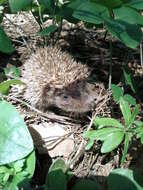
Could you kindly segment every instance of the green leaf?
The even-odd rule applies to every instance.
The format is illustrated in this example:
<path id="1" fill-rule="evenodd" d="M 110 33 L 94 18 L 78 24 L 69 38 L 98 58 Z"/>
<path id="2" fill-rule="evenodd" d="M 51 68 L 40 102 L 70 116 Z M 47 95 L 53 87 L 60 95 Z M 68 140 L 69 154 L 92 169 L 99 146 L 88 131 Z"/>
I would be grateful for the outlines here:
<path id="1" fill-rule="evenodd" d="M 13 190 L 15 188 L 21 189 L 31 190 L 29 183 L 34 173 L 35 165 L 35 155 L 34 151 L 30 154 L 24 159 L 13 162 L 9 164 L 8 163 L 8 168 L 10 168 L 10 173 L 9 171 L 10 176 L 10 180 L 6 183 L 7 188 Z M 11 172 L 12 171 L 14 172 Z"/>
<path id="2" fill-rule="evenodd" d="M 10 54 L 14 52 L 14 49 L 10 40 L 0 25 L 0 51 L 4 53 Z"/>
<path id="3" fill-rule="evenodd" d="M 128 102 L 126 100 L 125 101 L 123 97 L 120 97 L 120 108 L 122 112 L 124 119 L 126 128 L 127 127 L 128 127 L 130 123 L 131 117 L 131 112 Z"/>
<path id="4" fill-rule="evenodd" d="M 69 3 L 65 3 L 61 8 L 59 13 L 60 17 L 64 18 L 65 19 L 71 23 L 77 24 L 76 23 L 80 21 L 72 16 L 74 11 L 78 8 L 76 7 L 78 7 L 83 3 L 87 1 L 85 0 L 75 0 L 77 1 L 72 1 Z"/>
<path id="5" fill-rule="evenodd" d="M 111 0 L 92 0 L 92 2 L 96 2 L 107 7 L 107 8 L 111 9 L 119 7 L 122 5 L 122 1 L 118 0 L 113 0 L 115 1 Z"/>
<path id="6" fill-rule="evenodd" d="M 141 121 L 136 120 L 135 122 L 134 120 L 134 124 L 138 127 L 141 127 L 143 130 L 143 122 Z"/>
<path id="7" fill-rule="evenodd" d="M 29 186 L 30 181 L 33 176 L 35 168 L 35 152 L 33 151 L 26 157 L 25 164 L 22 171 L 21 172 L 16 174 L 13 179 L 13 183 L 20 188 L 20 187 L 27 190 L 31 190 L 30 185 Z"/>
<path id="8" fill-rule="evenodd" d="M 67 167 L 63 159 L 58 159 L 50 166 L 49 171 L 49 172 L 60 169 L 65 173 L 67 171 Z"/>
<path id="9" fill-rule="evenodd" d="M 5 166 L 0 166 L 0 174 L 8 172 L 10 170 Z"/>
<path id="10" fill-rule="evenodd" d="M 135 121 L 134 122 L 135 126 L 136 125 L 135 133 L 136 131 L 136 136 L 137 138 L 141 138 L 141 142 L 143 145 L 143 122 L 141 121 L 137 121 L 139 120 Z"/>
<path id="11" fill-rule="evenodd" d="M 143 133 L 141 137 L 140 136 L 141 140 L 142 145 L 143 143 Z"/>
<path id="12" fill-rule="evenodd" d="M 143 10 L 143 0 L 130 0 L 130 3 L 126 4 L 131 7 L 139 10 Z"/>
<path id="13" fill-rule="evenodd" d="M 16 190 L 22 189 L 31 190 L 29 180 L 24 176 L 23 175 L 21 171 L 20 173 L 16 173 L 18 174 L 14 175 L 9 184 L 7 184 L 7 186 L 6 190 L 8 189 L 13 190 L 17 189 Z"/>
<path id="14" fill-rule="evenodd" d="M 0 83 L 0 93 L 6 95 L 8 94 L 9 89 L 12 84 L 24 84 L 22 81 L 14 79 L 10 79 L 12 80 L 3 81 L 5 82 Z"/>
<path id="15" fill-rule="evenodd" d="M 116 21 L 116 19 L 124 21 L 130 24 L 136 24 L 143 25 L 143 17 L 139 12 L 132 8 L 124 6 L 122 6 L 122 7 L 114 9 L 114 16 Z"/>
<path id="16" fill-rule="evenodd" d="M 129 85 L 134 93 L 136 92 L 136 88 L 135 83 L 133 79 L 133 76 L 131 72 L 128 67 L 123 67 L 122 70 L 123 68 L 123 72 L 125 80 L 126 85 Z"/>
<path id="17" fill-rule="evenodd" d="M 117 169 L 113 170 L 110 174 L 108 178 L 108 186 L 110 190 L 143 190 L 143 176 L 138 173 L 133 171 L 134 170 L 124 169 Z"/>
<path id="18" fill-rule="evenodd" d="M 57 26 L 55 25 L 50 25 L 49 27 L 45 28 L 39 32 L 37 34 L 41 36 L 47 36 L 56 31 L 57 30 Z"/>
<path id="19" fill-rule="evenodd" d="M 23 119 L 17 111 L 14 106 L 5 101 L 1 101 L 0 104 L 0 153 L 1 151 L 0 158 L 0 165 L 6 164 L 23 158 L 29 154 L 33 149 L 33 142 L 29 132 L 25 124 Z"/>
<path id="20" fill-rule="evenodd" d="M 52 0 L 39 0 L 39 2 L 40 4 L 45 6 L 48 11 L 49 14 L 53 14 L 55 6 L 54 5 L 54 1 Z"/>
<path id="21" fill-rule="evenodd" d="M 139 105 L 136 105 L 131 116 L 129 124 L 129 128 L 131 126 L 139 112 Z"/>
<path id="22" fill-rule="evenodd" d="M 106 153 L 110 152 L 119 146 L 122 141 L 124 137 L 124 132 L 122 131 L 119 131 L 115 132 L 109 133 L 111 134 L 107 136 L 101 148 L 101 153 Z"/>
<path id="23" fill-rule="evenodd" d="M 121 96 L 123 96 L 123 92 L 122 88 L 117 86 L 118 85 L 112 84 L 111 88 L 112 90 L 113 98 L 115 102 L 118 102 Z"/>
<path id="24" fill-rule="evenodd" d="M 93 180 L 87 179 L 80 179 L 80 181 L 79 179 L 71 189 L 72 190 L 102 190 L 100 186 L 95 179 L 93 182 Z"/>
<path id="25" fill-rule="evenodd" d="M 4 4 L 7 0 L 0 0 L 0 5 Z"/>
<path id="26" fill-rule="evenodd" d="M 31 179 L 33 177 L 35 169 L 35 164 L 36 162 L 35 157 L 35 153 L 33 150 L 26 158 L 26 166 L 25 170 L 27 171 L 28 175 L 28 179 Z"/>
<path id="27" fill-rule="evenodd" d="M 3 10 L 0 10 L 0 23 L 2 23 L 3 19 L 2 12 Z M 1 9 L 1 5 L 0 8 Z"/>
<path id="28" fill-rule="evenodd" d="M 66 167 L 64 160 L 60 159 L 58 159 L 50 166 L 47 177 L 46 178 L 46 188 L 44 189 L 49 189 L 47 188 L 54 190 L 58 190 L 56 189 L 62 190 L 66 190 L 67 180 L 66 182 L 66 177 L 65 173 L 67 169 L 67 165 Z"/>
<path id="29" fill-rule="evenodd" d="M 97 126 L 103 127 L 106 126 L 111 126 L 121 128 L 123 128 L 123 125 L 121 123 L 120 124 L 118 120 L 111 118 L 105 118 L 107 117 L 103 118 L 100 118 L 96 117 L 94 121 L 94 125 Z"/>
<path id="30" fill-rule="evenodd" d="M 122 164 L 125 162 L 127 153 L 129 146 L 129 136 L 128 132 L 125 136 L 124 147 L 123 153 L 121 161 Z"/>
<path id="31" fill-rule="evenodd" d="M 136 104 L 136 99 L 131 96 L 132 95 L 126 94 L 122 97 L 128 102 L 128 103 L 135 106 Z"/>
<path id="32" fill-rule="evenodd" d="M 118 39 L 122 42 L 127 46 L 131 48 L 136 48 L 139 44 L 142 38 L 142 32 L 140 26 L 139 26 L 135 24 L 131 24 L 126 22 L 122 20 L 116 20 L 105 18 L 104 17 L 104 21 L 107 28 L 110 34 Z"/>
<path id="33" fill-rule="evenodd" d="M 86 131 L 83 133 L 83 137 L 87 139 L 88 139 L 88 138 L 92 140 L 91 144 L 93 141 L 94 140 L 96 140 L 98 133 L 97 135 L 97 130 L 89 130 L 91 131 Z"/>
<path id="34" fill-rule="evenodd" d="M 32 0 L 9 0 L 9 3 L 12 13 L 15 13 L 19 11 L 25 10 L 29 7 L 31 6 Z"/>
<path id="35" fill-rule="evenodd" d="M 78 7 L 77 8 L 74 12 L 73 15 L 73 17 L 77 18 L 83 21 L 90 22 L 88 23 L 100 24 L 104 22 L 103 17 L 109 17 L 109 13 L 107 8 L 106 7 L 101 5 L 97 3 L 88 2 L 88 1 L 84 3 L 83 3 Z"/>
<path id="36" fill-rule="evenodd" d="M 22 160 L 19 160 L 13 163 L 13 167 L 16 173 L 20 172 L 22 169 L 24 165 L 25 161 L 25 159 L 20 159 Z"/>
<path id="37" fill-rule="evenodd" d="M 4 177 L 3 178 L 3 182 L 7 182 L 10 176 L 10 174 L 9 173 L 5 173 Z"/>
<path id="38" fill-rule="evenodd" d="M 87 143 L 85 149 L 86 150 L 90 150 L 91 148 L 94 144 L 94 140 L 91 138 L 90 138 Z"/>
<path id="39" fill-rule="evenodd" d="M 103 128 L 101 129 L 88 131 L 84 132 L 83 137 L 88 139 L 88 138 L 92 140 L 99 140 L 103 141 L 107 139 L 112 133 L 121 132 L 124 130 L 120 128 L 107 127 L 109 128 Z"/>

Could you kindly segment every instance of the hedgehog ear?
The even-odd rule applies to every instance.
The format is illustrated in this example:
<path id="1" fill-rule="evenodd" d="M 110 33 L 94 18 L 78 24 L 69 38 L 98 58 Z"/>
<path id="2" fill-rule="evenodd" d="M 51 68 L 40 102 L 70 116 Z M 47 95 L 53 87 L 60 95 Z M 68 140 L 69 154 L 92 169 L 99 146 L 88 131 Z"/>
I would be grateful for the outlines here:
<path id="1" fill-rule="evenodd" d="M 63 94 L 63 90 L 58 88 L 54 88 L 54 94 L 58 96 L 61 96 Z"/>
<path id="2" fill-rule="evenodd" d="M 85 86 L 85 80 L 80 80 L 82 81 L 77 81 L 77 84 L 78 88 L 83 89 Z"/>

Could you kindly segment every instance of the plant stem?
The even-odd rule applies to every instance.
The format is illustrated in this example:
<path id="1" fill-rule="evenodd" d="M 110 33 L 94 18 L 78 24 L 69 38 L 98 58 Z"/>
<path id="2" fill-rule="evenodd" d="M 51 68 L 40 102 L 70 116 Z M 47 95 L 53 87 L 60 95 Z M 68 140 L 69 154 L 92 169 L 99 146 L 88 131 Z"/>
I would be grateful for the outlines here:
<path id="1" fill-rule="evenodd" d="M 142 41 L 140 44 L 140 58 L 142 69 L 143 67 L 143 58 L 142 45 Z"/>
<path id="2" fill-rule="evenodd" d="M 39 25 L 41 30 L 42 30 L 42 27 L 43 23 L 41 9 L 40 4 L 38 0 L 36 0 L 36 2 L 38 6 L 39 15 L 40 23 L 38 21 L 34 14 L 32 13 L 36 21 L 37 21 Z M 32 10 L 30 11 L 32 12 Z"/>
<path id="3" fill-rule="evenodd" d="M 110 56 L 110 60 L 109 73 L 109 91 L 111 89 L 112 77 L 112 38 L 110 38 L 109 45 Z"/>

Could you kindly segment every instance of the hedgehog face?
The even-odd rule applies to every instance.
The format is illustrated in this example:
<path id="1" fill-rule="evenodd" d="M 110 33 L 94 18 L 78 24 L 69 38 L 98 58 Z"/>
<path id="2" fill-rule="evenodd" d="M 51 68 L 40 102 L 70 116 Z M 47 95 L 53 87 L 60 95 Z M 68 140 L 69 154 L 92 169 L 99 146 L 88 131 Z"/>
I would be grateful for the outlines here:
<path id="1" fill-rule="evenodd" d="M 70 112 L 76 112 L 80 113 L 87 112 L 94 106 L 94 101 L 96 98 L 97 97 L 93 91 L 89 90 L 89 84 L 83 80 L 84 81 L 77 81 L 62 89 L 59 89 L 55 90 L 55 105 L 65 111 Z"/>

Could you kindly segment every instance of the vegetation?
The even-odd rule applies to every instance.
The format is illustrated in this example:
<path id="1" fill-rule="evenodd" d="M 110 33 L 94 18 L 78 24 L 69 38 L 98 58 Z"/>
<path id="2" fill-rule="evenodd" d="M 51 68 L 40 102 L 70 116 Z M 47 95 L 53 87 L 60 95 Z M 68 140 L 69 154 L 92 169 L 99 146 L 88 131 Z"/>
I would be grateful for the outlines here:
<path id="1" fill-rule="evenodd" d="M 82 21 L 85 27 L 96 28 L 105 28 L 105 37 L 108 32 L 110 39 L 110 47 L 111 65 L 110 69 L 112 68 L 112 42 L 113 38 L 120 40 L 124 45 L 130 48 L 137 48 L 142 40 L 142 34 L 143 18 L 142 14 L 143 4 L 143 0 L 62 0 L 40 0 L 36 1 L 30 0 L 0 0 L 0 52 L 5 53 L 9 55 L 14 53 L 15 49 L 11 39 L 6 34 L 1 24 L 4 18 L 5 14 L 17 13 L 21 11 L 31 11 L 40 27 L 40 31 L 36 34 L 45 38 L 52 37 L 55 43 L 58 38 L 62 29 L 63 20 L 76 24 Z M 9 89 L 11 85 L 19 84 L 23 83 L 18 79 L 19 75 L 19 71 L 14 65 L 11 69 L 15 77 L 15 79 L 0 82 L 0 168 L 0 189 L 7 190 L 7 189 L 16 190 L 21 188 L 27 190 L 32 189 L 31 182 L 35 169 L 35 161 L 36 159 L 33 142 L 31 136 L 23 119 L 20 114 L 13 105 L 4 100 L 5 96 L 8 95 Z M 83 137 L 88 140 L 86 147 L 86 151 L 93 147 L 96 141 L 102 141 L 101 153 L 106 154 L 118 148 L 122 150 L 123 146 L 123 153 L 120 166 L 125 163 L 128 150 L 134 140 L 140 139 L 141 144 L 143 144 L 143 121 L 141 121 L 139 115 L 141 111 L 136 99 L 137 90 L 132 75 L 125 66 L 123 69 L 124 80 L 122 82 L 122 88 L 117 85 L 109 83 L 112 90 L 113 100 L 117 107 L 119 105 L 122 115 L 120 119 L 105 117 L 95 117 L 93 129 L 84 132 Z M 82 189 L 89 190 L 101 190 L 104 188 L 99 185 L 97 181 L 90 179 L 77 179 L 73 185 L 72 180 L 74 176 L 72 172 L 62 159 L 57 159 L 50 167 L 45 178 L 46 179 L 42 189 L 57 190 L 66 190 L 71 183 L 70 190 L 78 190 Z M 124 190 L 143 190 L 143 176 L 130 169 L 117 168 L 110 173 L 107 179 L 108 185 L 108 189 L 113 190 L 121 189 Z M 41 22 L 46 20 L 52 20 L 52 24 L 44 29 Z M 123 87 L 128 86 L 130 87 L 131 94 L 127 93 Z M 11 70 L 5 69 L 5 75 L 8 75 Z M 110 71 L 111 79 L 112 77 L 112 72 Z M 48 15 L 48 17 L 44 17 L 44 15 Z"/>

